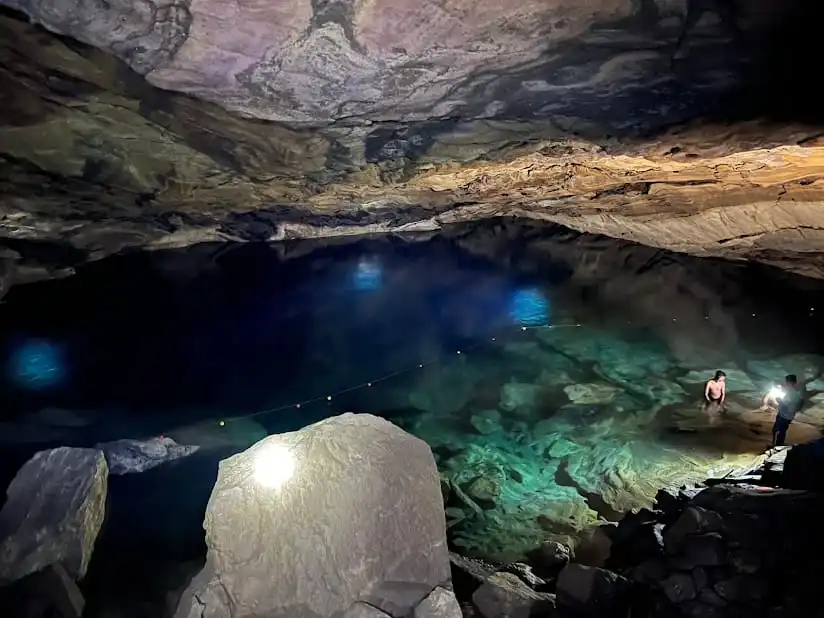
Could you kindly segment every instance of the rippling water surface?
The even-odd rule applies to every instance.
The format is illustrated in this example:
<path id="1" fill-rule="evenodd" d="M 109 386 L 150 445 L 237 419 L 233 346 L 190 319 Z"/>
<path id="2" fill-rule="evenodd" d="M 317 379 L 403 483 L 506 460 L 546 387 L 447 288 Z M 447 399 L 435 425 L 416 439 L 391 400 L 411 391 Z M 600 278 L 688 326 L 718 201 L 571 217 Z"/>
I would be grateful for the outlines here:
<path id="1" fill-rule="evenodd" d="M 114 555 L 125 542 L 179 552 L 179 560 L 195 558 L 203 543 L 199 523 L 218 459 L 270 433 L 287 431 L 343 411 L 369 412 L 389 418 L 431 444 L 444 480 L 450 541 L 460 551 L 500 560 L 518 559 L 549 537 L 584 543 L 591 525 L 648 504 L 659 486 L 704 478 L 748 461 L 768 444 L 772 415 L 758 409 L 758 398 L 787 372 L 796 372 L 805 383 L 808 404 L 789 434 L 792 441 L 816 436 L 824 421 L 824 338 L 814 299 L 824 297 L 822 283 L 794 278 L 765 268 L 694 259 L 608 240 L 541 228 L 496 222 L 451 230 L 440 236 L 295 243 L 283 245 L 207 246 L 104 260 L 69 279 L 15 288 L 0 308 L 3 426 L 0 430 L 4 481 L 34 450 L 58 444 L 90 445 L 103 440 L 164 434 L 205 445 L 200 454 L 141 475 L 112 479 L 112 520 L 121 521 L 119 531 L 104 530 L 99 553 Z M 712 419 L 701 411 L 702 384 L 718 368 L 727 371 L 730 394 L 726 414 Z"/>

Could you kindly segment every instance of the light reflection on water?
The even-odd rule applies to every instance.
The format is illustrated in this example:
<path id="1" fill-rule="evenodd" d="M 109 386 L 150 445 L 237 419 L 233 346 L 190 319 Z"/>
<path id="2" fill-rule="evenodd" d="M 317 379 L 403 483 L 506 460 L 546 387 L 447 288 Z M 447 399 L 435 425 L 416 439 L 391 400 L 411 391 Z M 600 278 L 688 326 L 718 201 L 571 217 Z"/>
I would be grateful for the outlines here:
<path id="1" fill-rule="evenodd" d="M 481 232 L 458 238 L 410 245 L 378 241 L 322 249 L 285 262 L 264 247 L 239 248 L 215 260 L 207 247 L 184 252 L 190 263 L 199 250 L 210 267 L 184 281 L 173 278 L 174 251 L 108 261 L 73 279 L 13 291 L 0 311 L 0 344 L 19 375 L 38 383 L 38 375 L 67 377 L 62 381 L 41 381 L 52 389 L 25 390 L 20 380 L 7 380 L 0 395 L 4 409 L 28 414 L 0 430 L 6 447 L 38 449 L 37 436 L 79 442 L 151 434 L 191 424 L 176 435 L 238 451 L 265 433 L 291 430 L 331 414 L 352 411 L 382 414 L 431 444 L 441 470 L 454 488 L 447 500 L 450 539 L 461 550 L 503 560 L 513 560 L 548 536 L 576 538 L 602 517 L 646 504 L 661 484 L 686 482 L 744 461 L 767 444 L 769 419 L 755 404 L 763 389 L 790 370 L 808 380 L 811 393 L 824 387 L 815 377 L 823 362 L 814 349 L 814 324 L 773 305 L 775 289 L 763 300 L 764 278 L 751 283 L 743 270 L 614 244 L 591 247 L 570 237 L 545 239 L 541 251 L 523 252 L 521 242 L 491 248 Z M 730 376 L 728 416 L 712 420 L 700 413 L 701 384 L 720 367 Z M 824 408 L 816 399 L 794 431 L 797 439 L 814 435 Z M 22 336 L 38 341 L 67 340 L 65 353 L 19 346 Z M 49 406 L 74 410 L 73 424 L 54 425 L 55 415 L 34 415 Z M 279 411 L 238 421 L 242 414 L 283 406 Z M 375 378 L 409 369 L 383 382 Z"/>

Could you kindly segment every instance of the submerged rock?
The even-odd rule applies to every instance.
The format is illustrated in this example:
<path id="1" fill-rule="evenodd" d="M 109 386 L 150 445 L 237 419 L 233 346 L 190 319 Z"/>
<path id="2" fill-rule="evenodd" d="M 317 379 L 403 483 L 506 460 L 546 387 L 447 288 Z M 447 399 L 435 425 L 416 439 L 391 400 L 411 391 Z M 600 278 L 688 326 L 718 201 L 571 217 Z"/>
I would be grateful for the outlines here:
<path id="1" fill-rule="evenodd" d="M 107 464 L 100 450 L 62 447 L 52 450 L 39 452 L 20 469 L 7 490 L 7 501 L 0 515 L 0 581 L 13 581 L 53 564 L 61 564 L 73 579 L 82 579 L 86 573 L 97 536 L 103 523 L 107 490 Z"/>
<path id="2" fill-rule="evenodd" d="M 533 384 L 516 382 L 511 382 L 504 385 L 501 392 L 500 405 L 501 409 L 508 411 L 517 411 L 525 413 L 532 412 L 539 402 L 542 390 L 541 386 Z"/>
<path id="3" fill-rule="evenodd" d="M 782 382 L 785 375 L 790 374 L 795 374 L 800 382 L 811 381 L 824 375 L 824 357 L 808 354 L 792 354 L 775 359 L 759 360 L 754 360 L 747 362 L 747 370 L 764 380 L 778 383 Z"/>
<path id="4" fill-rule="evenodd" d="M 574 384 L 567 386 L 563 389 L 571 401 L 577 404 L 604 404 L 612 402 L 621 390 L 614 386 L 604 383 L 589 383 L 587 384 Z"/>
<path id="5" fill-rule="evenodd" d="M 429 446 L 386 421 L 370 415 L 344 414 L 287 434 L 271 436 L 246 451 L 222 461 L 204 521 L 208 551 L 206 565 L 184 594 L 176 617 L 241 618 L 264 615 L 309 618 L 338 616 L 360 601 L 389 614 L 406 615 L 438 586 L 449 586 L 450 570 L 445 535 L 444 511 L 438 473 Z"/>
<path id="6" fill-rule="evenodd" d="M 462 360 L 441 367 L 437 372 L 427 372 L 419 382 L 416 389 L 408 395 L 409 404 L 415 408 L 439 416 L 454 414 L 466 405 L 476 389 L 478 384 L 485 377 L 485 372 L 477 365 L 468 363 Z"/>
<path id="7" fill-rule="evenodd" d="M 204 449 L 213 449 L 230 447 L 239 448 L 245 448 L 266 437 L 268 433 L 263 426 L 248 418 L 239 417 L 222 420 L 211 420 L 176 428 L 165 432 L 163 434 L 180 444 L 197 446 Z"/>
<path id="8" fill-rule="evenodd" d="M 196 452 L 201 447 L 194 445 L 182 445 L 167 437 L 160 437 L 147 440 L 140 440 L 126 439 L 96 445 L 104 454 L 111 474 L 117 475 L 142 472 L 153 468 L 166 462 L 188 456 Z"/>
<path id="9" fill-rule="evenodd" d="M 473 415 L 470 420 L 470 424 L 482 435 L 488 435 L 502 430 L 501 423 L 501 414 L 496 410 L 484 410 Z"/>

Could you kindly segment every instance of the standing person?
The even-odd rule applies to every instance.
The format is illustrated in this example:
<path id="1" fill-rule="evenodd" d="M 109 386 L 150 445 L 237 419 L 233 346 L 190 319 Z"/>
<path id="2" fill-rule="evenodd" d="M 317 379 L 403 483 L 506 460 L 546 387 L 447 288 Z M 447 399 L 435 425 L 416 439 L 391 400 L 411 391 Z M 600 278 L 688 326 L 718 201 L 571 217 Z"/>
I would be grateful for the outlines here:
<path id="1" fill-rule="evenodd" d="M 775 389 L 763 397 L 763 405 L 777 405 L 777 412 L 772 432 L 773 438 L 773 447 L 784 445 L 788 429 L 800 407 L 802 402 L 802 394 L 798 386 L 797 376 L 793 374 L 787 374 L 784 381 L 783 389 Z"/>
<path id="2" fill-rule="evenodd" d="M 704 410 L 712 420 L 723 407 L 726 395 L 726 375 L 724 371 L 720 370 L 715 372 L 714 377 L 705 383 L 704 397 L 705 401 L 704 406 Z"/>

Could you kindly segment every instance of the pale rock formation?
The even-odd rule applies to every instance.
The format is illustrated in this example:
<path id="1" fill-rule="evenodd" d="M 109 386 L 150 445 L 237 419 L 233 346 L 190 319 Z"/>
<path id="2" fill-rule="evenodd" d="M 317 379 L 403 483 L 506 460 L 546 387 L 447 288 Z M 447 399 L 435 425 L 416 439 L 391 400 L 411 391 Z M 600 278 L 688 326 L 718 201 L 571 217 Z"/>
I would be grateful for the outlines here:
<path id="1" fill-rule="evenodd" d="M 102 452 L 97 449 L 60 448 L 39 452 L 20 469 L 7 491 L 7 500 L 0 515 L 0 582 L 13 581 L 54 564 L 60 564 L 73 579 L 82 579 L 89 565 L 95 542 L 104 520 L 108 469 Z"/>
<path id="2" fill-rule="evenodd" d="M 449 586 L 450 572 L 445 536 L 445 521 L 439 479 L 430 447 L 385 420 L 368 415 L 346 414 L 316 423 L 296 432 L 270 436 L 244 452 L 222 461 L 204 521 L 208 551 L 206 565 L 183 595 L 176 617 L 241 618 L 260 616 L 303 618 L 339 615 L 351 610 L 356 615 L 372 615 L 360 603 L 394 616 L 404 615 L 424 601 L 437 586 Z M 439 608 L 448 601 L 431 598 L 432 617 L 455 615 Z"/>

